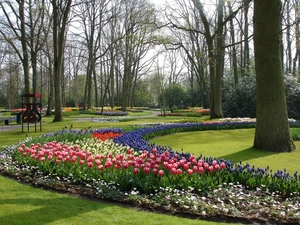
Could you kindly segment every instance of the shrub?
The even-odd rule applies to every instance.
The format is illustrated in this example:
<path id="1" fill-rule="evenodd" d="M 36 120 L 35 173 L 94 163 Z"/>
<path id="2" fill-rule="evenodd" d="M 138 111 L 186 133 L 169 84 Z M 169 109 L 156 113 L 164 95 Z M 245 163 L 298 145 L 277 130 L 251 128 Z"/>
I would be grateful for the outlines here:
<path id="1" fill-rule="evenodd" d="M 231 78 L 224 78 L 224 85 L 223 90 L 224 96 L 222 106 L 224 117 L 247 117 L 256 118 L 256 83 L 255 76 L 245 76 L 240 79 L 238 85 L 234 84 Z M 286 89 L 286 98 L 289 118 L 300 119 L 300 87 L 298 83 L 297 78 L 292 76 L 288 74 L 284 76 L 285 85 Z"/>

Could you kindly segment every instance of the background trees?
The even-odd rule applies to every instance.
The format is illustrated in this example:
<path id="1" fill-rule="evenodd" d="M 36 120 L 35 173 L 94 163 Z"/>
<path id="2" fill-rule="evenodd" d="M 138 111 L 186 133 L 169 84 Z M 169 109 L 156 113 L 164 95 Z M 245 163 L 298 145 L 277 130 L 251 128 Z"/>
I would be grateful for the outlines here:
<path id="1" fill-rule="evenodd" d="M 181 100 L 186 108 L 198 106 L 211 109 L 211 117 L 244 116 L 256 117 L 256 96 L 255 65 L 252 18 L 254 9 L 252 0 L 239 1 L 185 0 L 174 0 L 171 4 L 167 1 L 165 6 L 156 7 L 152 0 L 131 1 L 105 0 L 76 0 L 72 1 L 48 0 L 37 1 L 31 0 L 6 1 L 0 2 L 0 33 L 1 59 L 0 78 L 1 82 L 0 99 L 1 107 L 11 108 L 20 106 L 20 95 L 25 92 L 41 92 L 43 96 L 43 104 L 48 106 L 47 116 L 54 108 L 56 113 L 55 121 L 62 120 L 62 106 L 77 106 L 87 108 L 108 106 L 112 108 L 118 107 L 125 111 L 129 107 L 139 106 L 144 107 L 159 107 L 165 110 L 172 107 L 182 107 Z M 298 86 L 300 61 L 299 52 L 299 1 L 283 0 L 280 12 L 280 32 L 282 38 L 280 44 L 281 67 L 285 77 L 291 77 L 296 81 L 293 85 L 286 79 L 286 97 L 289 117 L 299 118 L 297 111 L 300 111 Z"/>

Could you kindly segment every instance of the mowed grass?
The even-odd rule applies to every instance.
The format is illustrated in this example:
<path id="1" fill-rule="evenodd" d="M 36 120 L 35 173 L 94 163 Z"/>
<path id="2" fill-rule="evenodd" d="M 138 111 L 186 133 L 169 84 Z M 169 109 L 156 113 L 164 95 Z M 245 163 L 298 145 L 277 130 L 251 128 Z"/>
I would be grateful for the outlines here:
<path id="1" fill-rule="evenodd" d="M 96 201 L 49 191 L 16 182 L 17 181 L 0 176 L 0 224 L 16 225 L 55 224 L 73 225 L 80 224 L 103 224 L 107 225 L 122 224 L 134 225 L 138 224 L 151 225 L 168 225 L 181 224 L 190 225 L 197 224 L 197 225 L 232 224 L 230 222 L 226 223 L 186 218 L 140 210 L 123 205 L 101 201 Z M 296 160 L 299 162 L 300 157 L 299 150 L 293 153 L 265 153 L 258 150 L 250 150 L 253 142 L 254 129 L 245 129 L 241 130 L 219 131 L 207 131 L 175 134 L 154 139 L 156 144 L 167 145 L 171 144 L 174 149 L 182 149 L 198 155 L 201 153 L 206 156 L 227 157 L 236 161 L 245 158 L 247 162 L 258 160 L 256 165 L 270 165 L 269 160 L 272 157 L 278 157 L 277 165 L 281 168 L 285 167 L 294 171 L 290 164 Z M 136 121 L 120 123 L 94 123 L 87 115 L 78 117 L 65 117 L 64 122 L 52 123 L 52 118 L 43 118 L 43 122 L 42 133 L 52 132 L 73 125 L 74 128 L 82 129 L 91 127 L 91 129 L 105 127 L 120 127 L 135 123 L 152 122 L 160 122 L 170 120 L 179 119 L 172 117 L 148 117 L 144 114 L 140 114 L 143 116 Z M 40 132 L 34 133 L 34 128 L 30 126 L 30 131 L 27 133 L 27 126 L 24 133 L 19 129 L 7 132 L 0 132 L 0 147 L 12 144 L 28 136 L 42 135 Z M 287 158 L 288 154 L 293 155 L 291 158 Z M 243 223 L 234 223 L 238 225 Z"/>
<path id="2" fill-rule="evenodd" d="M 173 150 L 189 152 L 197 156 L 201 155 L 207 157 L 213 156 L 212 157 L 228 159 L 238 163 L 242 161 L 243 164 L 248 163 L 252 166 L 263 168 L 269 166 L 273 171 L 285 169 L 292 174 L 296 171 L 300 172 L 300 141 L 296 141 L 294 142 L 297 147 L 297 150 L 289 153 L 268 152 L 253 148 L 254 135 L 255 129 L 238 129 L 236 130 L 214 130 L 210 131 L 188 132 L 174 134 L 155 138 L 151 142 L 157 145 L 168 146 L 172 147 Z"/>
<path id="3" fill-rule="evenodd" d="M 175 216 L 134 209 L 128 206 L 121 206 L 116 203 L 115 204 L 102 201 L 96 201 L 89 199 L 84 199 L 40 189 L 19 183 L 4 177 L 0 176 L 0 224 L 7 225 L 39 225 L 43 224 L 52 225 L 77 225 L 88 224 L 115 225 L 119 224 L 126 225 L 138 225 L 143 224 L 148 225 L 170 225 L 179 224 L 194 225 L 198 224 L 202 225 L 206 224 L 210 225 L 217 224 L 221 224 L 225 225 L 227 223 L 218 223 L 206 221 L 201 221 L 194 219 L 182 218 Z"/>

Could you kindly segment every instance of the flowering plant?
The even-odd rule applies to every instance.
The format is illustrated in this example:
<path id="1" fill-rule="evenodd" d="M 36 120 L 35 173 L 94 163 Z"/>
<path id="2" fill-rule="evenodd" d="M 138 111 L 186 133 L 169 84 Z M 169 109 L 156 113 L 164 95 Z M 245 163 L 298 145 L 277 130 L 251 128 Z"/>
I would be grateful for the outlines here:
<path id="1" fill-rule="evenodd" d="M 195 214 L 205 217 L 209 215 L 226 215 L 238 217 L 273 219 L 296 222 L 300 222 L 299 183 L 299 176 L 297 172 L 293 175 L 288 174 L 285 170 L 272 173 L 268 168 L 255 168 L 248 165 L 210 157 L 195 156 L 188 153 L 178 152 L 158 146 L 146 144 L 145 138 L 150 138 L 156 135 L 178 132 L 187 130 L 191 131 L 200 129 L 229 129 L 227 123 L 205 124 L 206 128 L 199 124 L 152 124 L 145 127 L 141 126 L 125 130 L 114 128 L 93 130 L 89 129 L 82 130 L 66 129 L 38 137 L 28 138 L 15 145 L 6 148 L 0 155 L 0 172 L 6 174 L 13 175 L 26 182 L 31 182 L 36 185 L 75 192 L 95 197 L 106 198 L 125 201 L 154 208 L 159 207 L 164 209 Z M 241 123 L 245 126 L 252 126 L 252 123 Z M 106 134 L 110 133 L 105 140 L 101 140 Z M 228 123 L 234 125 L 238 128 L 238 123 Z M 130 146 L 133 141 L 134 145 Z"/>
<path id="2" fill-rule="evenodd" d="M 147 142 L 144 138 L 150 138 L 159 135 L 183 131 L 187 129 L 191 130 L 195 130 L 199 129 L 199 124 L 166 124 L 168 125 L 153 126 L 141 128 L 123 133 L 122 134 L 121 129 L 113 129 L 91 130 L 76 132 L 69 131 L 60 133 L 66 138 L 61 138 L 61 141 L 53 139 L 43 143 L 22 144 L 15 155 L 19 163 L 38 166 L 45 173 L 53 174 L 54 173 L 64 176 L 70 174 L 77 179 L 99 179 L 108 182 L 112 181 L 118 184 L 121 190 L 126 190 L 135 188 L 143 193 L 149 193 L 161 187 L 167 187 L 186 190 L 192 187 L 195 192 L 207 191 L 210 188 L 215 188 L 219 185 L 232 182 L 241 184 L 250 189 L 260 188 L 263 187 L 271 191 L 279 191 L 282 195 L 287 196 L 293 193 L 299 193 L 300 191 L 298 174 L 291 175 L 283 171 L 278 171 L 273 174 L 269 172 L 269 168 L 264 169 L 251 167 L 249 164 L 236 164 L 228 160 L 218 159 L 211 157 L 197 157 L 188 153 L 179 152 L 160 146 L 156 146 Z M 84 136 L 80 141 L 75 135 Z M 133 154 L 134 151 L 138 155 Z"/>

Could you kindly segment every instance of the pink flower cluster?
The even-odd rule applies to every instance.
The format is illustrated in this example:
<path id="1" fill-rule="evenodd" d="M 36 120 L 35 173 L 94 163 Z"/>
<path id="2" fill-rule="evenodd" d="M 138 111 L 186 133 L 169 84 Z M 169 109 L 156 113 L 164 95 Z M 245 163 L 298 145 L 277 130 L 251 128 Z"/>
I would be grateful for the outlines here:
<path id="1" fill-rule="evenodd" d="M 152 173 L 162 177 L 167 171 L 174 175 L 180 175 L 184 173 L 189 175 L 197 173 L 198 174 L 203 174 L 206 170 L 209 174 L 215 171 L 226 169 L 226 164 L 224 163 L 219 164 L 216 160 L 212 161 L 211 165 L 201 159 L 196 159 L 194 155 L 191 155 L 189 159 L 181 158 L 177 155 L 170 157 L 170 153 L 167 151 L 159 155 L 154 147 L 151 153 L 145 151 L 138 156 L 134 156 L 131 149 L 128 149 L 126 153 L 114 156 L 111 152 L 106 155 L 100 154 L 94 155 L 90 152 L 80 149 L 79 146 L 70 146 L 52 141 L 54 142 L 48 142 L 41 146 L 40 144 L 33 144 L 29 147 L 27 147 L 23 144 L 18 148 L 19 152 L 25 157 L 30 157 L 31 159 L 38 160 L 42 162 L 49 161 L 55 161 L 56 164 L 63 163 L 78 163 L 89 168 L 97 168 L 98 170 L 102 170 L 112 168 L 116 169 L 116 170 L 132 168 L 135 175 L 142 171 L 146 174 Z"/>

